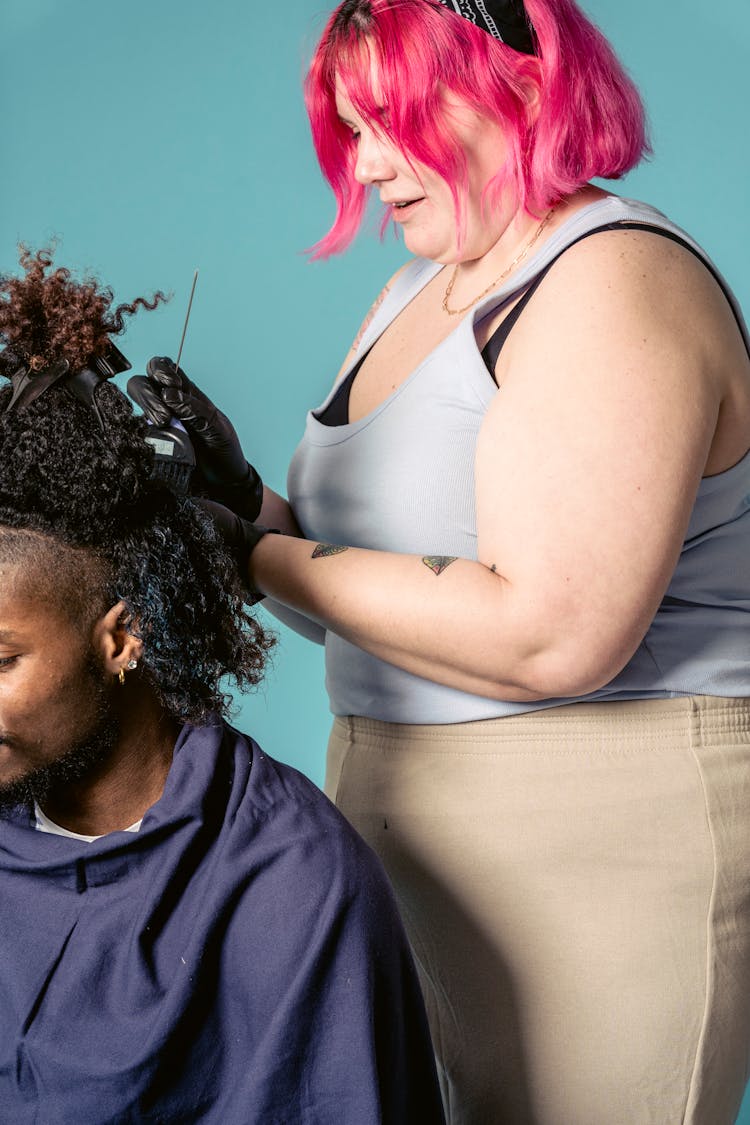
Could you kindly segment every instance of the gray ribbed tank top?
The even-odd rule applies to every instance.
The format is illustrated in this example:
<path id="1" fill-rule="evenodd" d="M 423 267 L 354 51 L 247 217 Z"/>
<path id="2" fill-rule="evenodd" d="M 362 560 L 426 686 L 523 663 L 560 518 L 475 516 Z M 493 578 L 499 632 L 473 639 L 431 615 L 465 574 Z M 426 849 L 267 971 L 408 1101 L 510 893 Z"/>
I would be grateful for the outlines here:
<path id="1" fill-rule="evenodd" d="M 476 558 L 474 463 L 476 439 L 486 411 L 497 390 L 483 362 L 474 337 L 474 323 L 525 288 L 548 262 L 584 232 L 614 221 L 646 222 L 677 234 L 709 261 L 694 241 L 659 212 L 646 205 L 612 196 L 584 208 L 563 225 L 505 286 L 483 300 L 383 403 L 360 421 L 336 427 L 324 426 L 310 411 L 304 435 L 289 467 L 288 496 L 303 532 L 308 539 L 400 553 Z M 732 468 L 701 482 L 682 552 L 667 593 L 645 638 L 626 668 L 604 688 L 582 698 L 588 701 L 698 694 L 750 696 L 750 453 Z M 326 680 L 333 714 L 366 716 L 401 723 L 447 723 L 486 719 L 574 701 L 566 698 L 518 704 L 491 700 L 432 683 L 373 657 L 329 631 L 326 635 Z M 398 277 L 359 344 L 357 360 L 441 266 L 415 259 Z M 742 315 L 726 289 L 741 325 Z"/>

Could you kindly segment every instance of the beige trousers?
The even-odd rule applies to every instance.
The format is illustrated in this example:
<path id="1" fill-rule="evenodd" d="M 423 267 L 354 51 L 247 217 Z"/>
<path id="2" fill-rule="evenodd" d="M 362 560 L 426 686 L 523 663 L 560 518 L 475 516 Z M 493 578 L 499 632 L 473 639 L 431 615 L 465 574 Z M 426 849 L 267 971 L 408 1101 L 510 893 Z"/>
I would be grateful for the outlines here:
<path id="1" fill-rule="evenodd" d="M 735 1121 L 748 1075 L 750 1032 L 750 701 L 698 698 L 572 705 L 498 720 L 433 727 L 390 724 L 361 718 L 336 719 L 329 747 L 326 791 L 381 858 L 390 876 L 421 974 L 450 1125 L 729 1125 Z"/>

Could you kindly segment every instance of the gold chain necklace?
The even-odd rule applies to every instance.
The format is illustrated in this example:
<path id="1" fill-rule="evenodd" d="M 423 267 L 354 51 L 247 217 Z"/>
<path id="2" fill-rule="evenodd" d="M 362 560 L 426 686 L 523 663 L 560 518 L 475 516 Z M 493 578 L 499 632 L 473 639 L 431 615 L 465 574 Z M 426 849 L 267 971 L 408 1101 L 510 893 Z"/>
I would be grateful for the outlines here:
<path id="1" fill-rule="evenodd" d="M 522 262 L 535 244 L 550 221 L 555 210 L 553 206 L 544 217 L 531 239 L 500 275 L 495 279 L 476 297 L 462 308 L 455 309 L 449 308 L 448 303 L 455 284 L 460 263 L 456 263 L 445 291 L 442 303 L 442 310 L 450 316 L 460 315 L 466 312 L 494 289 Z"/>

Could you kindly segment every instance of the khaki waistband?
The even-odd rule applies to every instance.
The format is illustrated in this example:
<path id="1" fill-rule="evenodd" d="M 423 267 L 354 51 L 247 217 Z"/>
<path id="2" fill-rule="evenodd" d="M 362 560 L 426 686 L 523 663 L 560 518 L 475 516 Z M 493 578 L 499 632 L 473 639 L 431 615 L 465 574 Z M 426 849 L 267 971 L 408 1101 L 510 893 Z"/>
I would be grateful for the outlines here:
<path id="1" fill-rule="evenodd" d="M 495 746 L 529 741 L 558 742 L 562 745 L 583 739 L 640 744 L 657 740 L 673 741 L 676 735 L 698 742 L 724 734 L 736 735 L 741 743 L 750 739 L 750 698 L 725 698 L 709 696 L 685 696 L 673 698 L 570 704 L 499 718 L 451 724 L 401 724 L 360 716 L 339 716 L 334 719 L 334 731 L 341 737 L 357 740 L 389 741 L 395 743 L 465 744 Z"/>

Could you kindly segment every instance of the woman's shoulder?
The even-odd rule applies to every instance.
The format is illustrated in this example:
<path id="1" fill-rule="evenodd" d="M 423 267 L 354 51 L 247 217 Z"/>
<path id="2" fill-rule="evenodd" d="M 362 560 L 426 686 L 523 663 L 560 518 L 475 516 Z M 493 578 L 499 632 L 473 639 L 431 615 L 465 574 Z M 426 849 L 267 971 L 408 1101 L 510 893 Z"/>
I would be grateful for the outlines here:
<path id="1" fill-rule="evenodd" d="M 658 306 L 681 297 L 689 301 L 701 296 L 707 299 L 720 288 L 731 301 L 730 291 L 711 259 L 694 238 L 660 210 L 643 202 L 609 194 L 600 196 L 587 205 L 574 209 L 557 228 L 547 244 L 538 269 L 546 274 L 544 287 L 549 295 L 566 305 L 587 293 L 597 296 L 597 304 L 617 303 L 630 293 L 641 300 L 655 300 Z"/>
<path id="2" fill-rule="evenodd" d="M 614 225 L 574 242 L 554 260 L 519 326 L 515 341 L 516 353 L 522 343 L 536 353 L 534 339 L 539 331 L 556 336 L 559 348 L 565 345 L 578 354 L 596 345 L 606 351 L 621 348 L 623 336 L 661 342 L 660 347 L 697 357 L 703 354 L 705 341 L 726 333 L 738 324 L 733 313 L 730 294 L 708 260 L 685 243 L 663 235 L 656 230 Z"/>
<path id="3" fill-rule="evenodd" d="M 565 200 L 559 206 L 560 218 L 556 224 L 555 236 L 550 240 L 551 244 L 577 238 L 600 227 L 621 223 L 644 225 L 678 233 L 689 240 L 689 235 L 669 216 L 652 204 L 590 187 Z"/>

